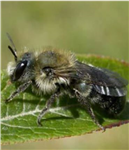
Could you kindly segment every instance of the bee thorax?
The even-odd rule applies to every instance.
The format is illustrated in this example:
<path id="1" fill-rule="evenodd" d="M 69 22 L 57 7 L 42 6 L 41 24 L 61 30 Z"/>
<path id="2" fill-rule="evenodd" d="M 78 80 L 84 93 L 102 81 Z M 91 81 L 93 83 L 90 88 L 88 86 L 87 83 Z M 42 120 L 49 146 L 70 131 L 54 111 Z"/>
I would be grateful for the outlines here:
<path id="1" fill-rule="evenodd" d="M 62 77 L 61 77 L 50 79 L 46 77 L 47 78 L 42 78 L 43 76 L 44 75 L 41 76 L 36 78 L 36 85 L 39 89 L 41 91 L 44 93 L 50 93 L 54 92 L 57 88 L 56 84 L 58 83 L 59 85 L 62 84 L 68 85 L 69 84 L 69 80 Z"/>

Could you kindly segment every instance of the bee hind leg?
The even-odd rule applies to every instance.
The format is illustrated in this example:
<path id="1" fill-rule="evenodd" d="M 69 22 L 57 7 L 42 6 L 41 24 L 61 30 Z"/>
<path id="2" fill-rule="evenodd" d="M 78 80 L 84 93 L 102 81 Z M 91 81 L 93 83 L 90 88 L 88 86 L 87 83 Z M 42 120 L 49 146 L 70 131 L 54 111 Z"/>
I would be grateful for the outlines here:
<path id="1" fill-rule="evenodd" d="M 60 93 L 58 89 L 49 99 L 46 104 L 45 108 L 43 108 L 39 115 L 37 120 L 37 124 L 40 126 L 42 126 L 41 121 L 42 117 L 48 112 L 51 106 L 55 100 L 57 98 L 58 98 Z"/>
<path id="2" fill-rule="evenodd" d="M 94 113 L 92 108 L 91 108 L 89 100 L 85 100 L 87 99 L 83 96 L 81 94 L 78 90 L 74 89 L 75 90 L 75 94 L 80 104 L 85 108 L 86 108 L 92 119 L 98 127 L 102 129 L 104 133 L 105 129 L 101 124 L 100 126 L 100 124 L 96 118 L 95 114 Z M 88 97 L 87 96 L 87 98 L 88 98 Z"/>

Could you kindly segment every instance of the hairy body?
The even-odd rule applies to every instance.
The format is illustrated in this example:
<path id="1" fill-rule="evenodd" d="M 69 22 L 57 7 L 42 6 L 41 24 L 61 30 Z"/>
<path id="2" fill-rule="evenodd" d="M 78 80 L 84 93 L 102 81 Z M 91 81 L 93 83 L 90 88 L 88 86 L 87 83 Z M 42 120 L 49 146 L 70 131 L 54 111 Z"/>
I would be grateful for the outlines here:
<path id="1" fill-rule="evenodd" d="M 127 81 L 123 79 L 117 74 L 108 70 L 95 67 L 78 61 L 72 53 L 61 50 L 54 49 L 50 48 L 36 52 L 34 51 L 27 51 L 17 55 L 16 51 L 9 47 L 15 58 L 15 62 L 9 63 L 7 70 L 12 82 L 20 82 L 21 84 L 16 91 L 12 93 L 8 99 L 6 99 L 6 103 L 10 101 L 21 92 L 25 91 L 31 85 L 33 90 L 40 94 L 41 93 L 47 93 L 51 94 L 51 98 L 47 101 L 46 106 L 41 112 L 38 118 L 38 124 L 41 125 L 41 120 L 43 116 L 47 113 L 52 104 L 56 99 L 58 97 L 63 94 L 68 94 L 69 96 L 76 97 L 81 105 L 87 110 L 93 120 L 101 129 L 106 130 L 98 121 L 96 117 L 92 108 L 92 105 L 96 104 L 105 111 L 109 114 L 113 116 L 117 115 L 122 112 L 125 102 L 125 98 L 127 91 L 126 89 Z"/>

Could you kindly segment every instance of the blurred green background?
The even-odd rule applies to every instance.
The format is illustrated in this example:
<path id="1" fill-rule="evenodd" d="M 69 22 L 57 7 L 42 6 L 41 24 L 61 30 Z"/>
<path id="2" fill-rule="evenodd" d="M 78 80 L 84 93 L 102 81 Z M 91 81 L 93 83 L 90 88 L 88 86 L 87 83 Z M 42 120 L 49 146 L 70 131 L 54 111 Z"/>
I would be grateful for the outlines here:
<path id="1" fill-rule="evenodd" d="M 1 2 L 1 37 L 2 49 L 1 47 L 2 68 L 5 69 L 7 65 L 7 63 L 13 59 L 13 57 L 7 48 L 10 43 L 6 35 L 6 31 L 11 35 L 18 51 L 22 50 L 25 46 L 31 48 L 40 48 L 46 46 L 51 46 L 62 49 L 66 50 L 70 50 L 76 53 L 87 54 L 95 54 L 107 56 L 127 61 L 129 62 L 128 57 L 128 2 L 81 2 L 77 1 L 73 2 L 42 2 L 44 1 L 36 2 L 29 2 Z M 26 149 L 36 150 L 43 149 L 58 149 L 62 150 L 67 149 L 75 149 L 79 150 L 84 149 L 114 149 L 128 149 L 128 125 L 124 125 L 120 127 L 108 130 L 104 133 L 94 132 L 96 133 L 81 136 L 79 137 L 69 137 L 62 139 L 49 140 L 19 144 L 6 146 L 2 146 L 2 149 L 15 149 L 19 150 Z"/>

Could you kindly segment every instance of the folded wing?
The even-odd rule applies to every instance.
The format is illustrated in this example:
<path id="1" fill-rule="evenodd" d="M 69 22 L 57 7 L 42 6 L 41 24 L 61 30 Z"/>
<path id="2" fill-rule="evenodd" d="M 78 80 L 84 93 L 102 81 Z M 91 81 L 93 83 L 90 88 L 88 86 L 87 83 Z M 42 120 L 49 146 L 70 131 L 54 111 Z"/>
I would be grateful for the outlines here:
<path id="1" fill-rule="evenodd" d="M 123 79 L 120 75 L 116 73 L 106 69 L 99 68 L 89 65 L 78 62 L 77 61 L 78 71 L 78 72 L 82 73 L 82 78 L 84 78 L 88 76 L 90 77 L 90 83 L 89 80 L 86 80 L 87 84 L 92 84 L 94 89 L 99 93 L 104 95 L 111 96 L 121 97 L 126 95 L 127 93 L 127 89 L 126 87 L 128 83 L 127 80 Z"/>

